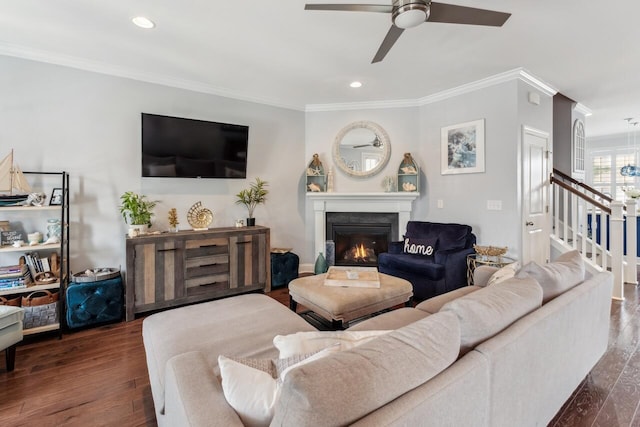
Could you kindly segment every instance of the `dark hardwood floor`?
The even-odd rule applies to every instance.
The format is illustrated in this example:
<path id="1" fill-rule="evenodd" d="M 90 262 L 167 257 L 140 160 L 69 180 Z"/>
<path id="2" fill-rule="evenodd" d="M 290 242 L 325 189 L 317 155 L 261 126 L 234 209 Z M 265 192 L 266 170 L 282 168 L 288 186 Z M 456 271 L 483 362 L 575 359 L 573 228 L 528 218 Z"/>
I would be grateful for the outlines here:
<path id="1" fill-rule="evenodd" d="M 5 371 L 4 350 L 0 359 L 0 426 L 156 426 L 141 334 L 142 318 L 127 323 L 121 323 L 65 334 L 61 340 L 54 336 L 27 340 L 17 349 L 16 368 L 11 374 Z M 638 287 L 627 285 L 625 289 L 626 301 L 612 303 L 610 344 L 607 352 L 550 424 L 554 427 L 575 426 L 627 426 L 640 427 L 640 305 Z M 280 289 L 269 294 L 284 304 L 288 304 L 287 289 Z"/>

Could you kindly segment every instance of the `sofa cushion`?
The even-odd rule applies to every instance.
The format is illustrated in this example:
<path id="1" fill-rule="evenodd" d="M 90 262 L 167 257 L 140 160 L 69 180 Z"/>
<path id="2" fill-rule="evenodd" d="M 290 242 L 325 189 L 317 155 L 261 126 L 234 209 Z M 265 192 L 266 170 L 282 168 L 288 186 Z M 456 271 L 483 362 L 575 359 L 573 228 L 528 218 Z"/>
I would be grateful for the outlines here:
<path id="1" fill-rule="evenodd" d="M 438 250 L 457 250 L 467 247 L 467 241 L 473 229 L 467 225 L 458 224 L 436 223 L 416 221 L 408 221 L 405 237 L 412 237 L 425 239 L 438 240 Z"/>
<path id="2" fill-rule="evenodd" d="M 403 254 L 409 254 L 429 257 L 433 257 L 435 251 L 437 246 L 438 238 L 428 238 L 405 237 L 403 245 Z"/>
<path id="3" fill-rule="evenodd" d="M 298 355 L 311 353 L 322 350 L 333 345 L 339 345 L 339 350 L 344 351 L 365 343 L 381 335 L 389 333 L 390 330 L 375 331 L 370 330 L 368 331 L 327 331 L 299 332 L 294 334 L 284 335 L 277 335 L 273 340 L 273 344 L 279 351 L 279 357 L 283 359 Z"/>
<path id="4" fill-rule="evenodd" d="M 432 314 L 437 313 L 447 303 L 482 288 L 478 286 L 464 286 L 454 290 L 431 298 L 417 304 L 415 308 L 421 311 Z"/>
<path id="5" fill-rule="evenodd" d="M 276 402 L 280 394 L 281 382 L 293 368 L 326 356 L 332 352 L 338 351 L 338 346 L 330 346 L 329 348 L 313 353 L 302 355 L 298 355 L 284 359 L 267 359 L 233 358 L 220 355 L 218 359 L 223 393 L 228 403 L 236 412 L 245 426 L 268 426 L 272 419 Z"/>
<path id="6" fill-rule="evenodd" d="M 459 352 L 460 328 L 454 313 L 437 313 L 347 351 L 340 352 L 293 369 L 285 378 L 272 425 L 290 426 L 344 425 L 349 424 L 422 384 L 442 371 L 455 361 Z"/>
<path id="7" fill-rule="evenodd" d="M 493 273 L 489 278 L 486 284 L 486 286 L 494 285 L 503 282 L 508 279 L 515 276 L 515 275 L 520 269 L 520 263 L 517 261 L 506 265 L 502 267 Z"/>
<path id="8" fill-rule="evenodd" d="M 453 312 L 459 320 L 461 329 L 461 354 L 464 354 L 472 349 L 478 344 L 501 332 L 515 321 L 541 306 L 543 292 L 539 284 L 532 278 L 519 278 L 513 277 L 498 285 L 483 288 L 448 303 L 443 306 L 439 313 L 446 312 Z"/>
<path id="9" fill-rule="evenodd" d="M 585 265 L 582 257 L 576 249 L 565 253 L 560 256 L 553 262 L 543 265 L 531 262 L 524 266 L 517 274 L 518 277 L 524 277 L 528 276 L 533 278 L 539 283 L 543 290 L 543 305 L 547 302 L 585 280 Z"/>
<path id="10" fill-rule="evenodd" d="M 427 317 L 430 313 L 423 312 L 412 307 L 402 307 L 372 317 L 357 323 L 346 330 L 351 331 L 384 330 L 395 330 Z"/>

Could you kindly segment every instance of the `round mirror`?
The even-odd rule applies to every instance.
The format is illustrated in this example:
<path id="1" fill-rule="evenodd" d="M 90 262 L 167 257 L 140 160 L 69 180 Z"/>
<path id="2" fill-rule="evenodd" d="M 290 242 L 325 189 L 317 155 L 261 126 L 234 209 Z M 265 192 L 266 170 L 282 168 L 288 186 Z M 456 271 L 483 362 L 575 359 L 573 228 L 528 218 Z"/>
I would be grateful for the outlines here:
<path id="1" fill-rule="evenodd" d="M 360 177 L 369 177 L 374 175 L 381 171 L 386 165 L 389 159 L 391 150 L 389 139 L 387 134 L 384 129 L 375 123 L 366 121 L 352 123 L 344 127 L 337 135 L 333 147 L 333 160 L 339 169 L 351 176 Z"/>

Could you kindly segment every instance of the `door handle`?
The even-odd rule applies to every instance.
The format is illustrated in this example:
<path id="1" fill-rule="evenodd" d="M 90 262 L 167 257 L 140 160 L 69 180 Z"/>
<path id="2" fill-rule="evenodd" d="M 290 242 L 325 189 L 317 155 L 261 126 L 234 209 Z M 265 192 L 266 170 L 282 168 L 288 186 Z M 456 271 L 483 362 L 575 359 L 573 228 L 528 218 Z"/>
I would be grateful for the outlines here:
<path id="1" fill-rule="evenodd" d="M 528 221 L 524 224 L 527 226 L 533 226 L 534 224 L 533 222 L 529 221 Z"/>

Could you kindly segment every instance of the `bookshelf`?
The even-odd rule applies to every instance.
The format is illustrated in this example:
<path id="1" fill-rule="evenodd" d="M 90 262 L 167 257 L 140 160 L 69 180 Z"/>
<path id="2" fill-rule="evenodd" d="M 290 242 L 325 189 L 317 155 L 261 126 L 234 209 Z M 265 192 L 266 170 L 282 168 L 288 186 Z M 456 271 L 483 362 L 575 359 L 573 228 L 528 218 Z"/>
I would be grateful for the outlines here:
<path id="1" fill-rule="evenodd" d="M 46 290 L 59 293 L 57 308 L 58 319 L 64 318 L 64 298 L 66 287 L 70 279 L 69 252 L 69 177 L 67 172 L 22 172 L 35 190 L 47 193 L 47 205 L 39 206 L 0 206 L 0 220 L 9 222 L 9 226 L 12 231 L 21 231 L 24 235 L 36 231 L 42 232 L 44 241 L 47 239 L 49 220 L 59 220 L 60 228 L 60 243 L 29 245 L 25 238 L 24 246 L 15 247 L 8 245 L 0 245 L 0 266 L 15 265 L 20 264 L 20 257 L 29 252 L 37 252 L 40 258 L 48 257 L 55 251 L 58 255 L 60 272 L 56 281 L 49 283 L 37 284 L 33 282 L 26 287 L 0 289 L 0 296 L 10 299 L 29 295 L 33 292 Z M 30 335 L 44 332 L 57 331 L 62 337 L 61 322 L 57 322 L 28 328 L 23 331 L 24 335 Z M 62 191 L 61 205 L 48 205 L 54 187 Z"/>

